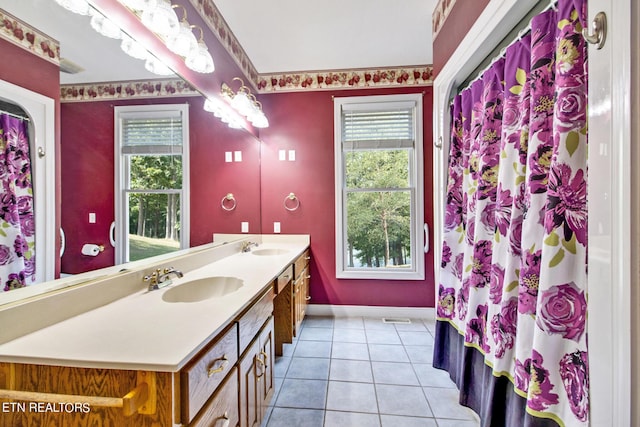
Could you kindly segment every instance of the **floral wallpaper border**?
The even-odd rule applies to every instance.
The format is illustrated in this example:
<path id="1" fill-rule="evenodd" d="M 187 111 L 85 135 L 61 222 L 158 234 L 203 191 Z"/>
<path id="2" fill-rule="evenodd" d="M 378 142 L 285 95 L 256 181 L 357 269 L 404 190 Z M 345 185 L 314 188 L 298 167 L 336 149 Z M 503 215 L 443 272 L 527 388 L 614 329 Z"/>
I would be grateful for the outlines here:
<path id="1" fill-rule="evenodd" d="M 403 86 L 418 85 L 431 85 L 433 71 L 431 66 L 423 66 L 383 69 L 324 71 L 278 74 L 261 74 L 257 86 L 258 92 L 262 93 L 307 90 L 338 89 Z"/>
<path id="2" fill-rule="evenodd" d="M 0 38 L 4 39 L 18 46 L 23 48 L 44 59 L 57 65 L 60 65 L 60 49 L 58 41 L 39 31 L 10 14 L 0 8 Z"/>
<path id="3" fill-rule="evenodd" d="M 434 41 L 437 36 L 442 28 L 457 0 L 440 0 L 437 5 L 432 15 L 432 34 Z"/>
<path id="4" fill-rule="evenodd" d="M 161 97 L 184 96 L 197 96 L 201 95 L 191 85 L 180 79 L 166 79 L 162 80 L 147 80 L 124 82 L 117 82 L 95 83 L 72 85 L 61 85 L 60 102 L 74 102 L 101 101 L 113 99 L 157 98 Z"/>

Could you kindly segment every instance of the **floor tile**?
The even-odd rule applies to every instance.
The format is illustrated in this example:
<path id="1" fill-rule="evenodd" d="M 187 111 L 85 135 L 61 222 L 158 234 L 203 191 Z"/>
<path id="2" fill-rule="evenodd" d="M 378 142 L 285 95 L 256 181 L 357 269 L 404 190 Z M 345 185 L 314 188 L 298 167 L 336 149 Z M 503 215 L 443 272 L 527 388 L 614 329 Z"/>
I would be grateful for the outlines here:
<path id="1" fill-rule="evenodd" d="M 364 325 L 363 318 L 359 317 L 338 317 L 334 319 L 334 328 L 339 329 L 337 328 L 354 329 L 364 329 Z"/>
<path id="2" fill-rule="evenodd" d="M 286 378 L 311 379 L 316 379 L 327 380 L 329 376 L 329 371 L 330 359 L 326 358 L 293 357 L 291 361 L 289 368 L 286 374 Z"/>
<path id="3" fill-rule="evenodd" d="M 395 330 L 395 325 L 390 323 L 384 323 L 381 318 L 364 318 L 364 325 L 366 330 Z"/>
<path id="4" fill-rule="evenodd" d="M 303 322 L 303 327 L 314 327 L 329 328 L 333 328 L 334 324 L 334 317 L 316 316 L 306 316 Z"/>
<path id="5" fill-rule="evenodd" d="M 325 416 L 325 422 L 324 427 L 380 427 L 380 422 L 378 414 L 371 414 L 352 412 L 326 411 Z"/>
<path id="6" fill-rule="evenodd" d="M 434 418 L 430 418 L 414 417 L 391 415 L 381 415 L 381 426 L 384 427 L 438 427 Z"/>
<path id="7" fill-rule="evenodd" d="M 287 357 L 291 357 L 293 354 L 297 345 L 298 341 L 296 338 L 293 343 L 289 344 L 290 343 L 283 344 L 283 352 L 282 356 Z"/>
<path id="8" fill-rule="evenodd" d="M 364 329 L 349 329 L 335 328 L 333 334 L 333 341 L 336 342 L 366 343 L 367 339 L 365 334 Z"/>
<path id="9" fill-rule="evenodd" d="M 297 345 L 295 350 L 293 354 L 294 357 L 314 357 L 327 358 L 331 356 L 332 347 L 332 343 L 329 341 L 300 341 Z"/>
<path id="10" fill-rule="evenodd" d="M 285 379 L 282 385 L 275 404 L 276 407 L 302 408 L 311 409 L 324 409 L 327 395 L 327 381 L 317 380 L 289 379 Z"/>
<path id="11" fill-rule="evenodd" d="M 423 390 L 432 409 L 436 418 L 458 419 L 465 420 L 475 420 L 477 416 L 475 414 L 472 410 L 459 404 L 459 393 L 457 389 L 448 389 L 440 388 L 424 387 Z"/>
<path id="12" fill-rule="evenodd" d="M 323 427 L 324 419 L 324 410 L 299 409 L 282 408 L 274 407 L 266 427 Z"/>
<path id="13" fill-rule="evenodd" d="M 427 328 L 421 319 L 410 319 L 411 323 L 406 324 L 402 323 L 395 323 L 395 327 L 397 331 L 411 331 L 428 332 Z"/>
<path id="14" fill-rule="evenodd" d="M 434 345 L 434 338 L 430 333 L 426 331 L 422 332 L 408 331 L 399 331 L 398 333 L 402 341 L 405 346 L 413 345 L 432 346 Z"/>
<path id="15" fill-rule="evenodd" d="M 419 386 L 420 384 L 411 364 L 407 363 L 387 362 L 371 362 L 375 384 L 389 384 L 402 385 Z"/>
<path id="16" fill-rule="evenodd" d="M 333 329 L 327 328 L 303 328 L 300 334 L 299 339 L 301 341 L 311 340 L 316 341 L 332 341 Z"/>
<path id="17" fill-rule="evenodd" d="M 354 343 L 334 342 L 332 351 L 330 356 L 334 359 L 366 360 L 369 360 L 369 349 L 367 344 L 358 343 Z"/>
<path id="18" fill-rule="evenodd" d="M 479 421 L 456 420 L 452 419 L 447 419 L 437 418 L 438 427 L 480 427 Z"/>
<path id="19" fill-rule="evenodd" d="M 403 347 L 412 363 L 423 363 L 432 364 L 433 358 L 433 346 L 415 346 L 411 345 Z"/>
<path id="20" fill-rule="evenodd" d="M 412 364 L 421 386 L 439 388 L 451 388 L 456 389 L 456 386 L 450 378 L 448 373 L 445 371 L 433 368 L 433 366 L 429 364 Z"/>
<path id="21" fill-rule="evenodd" d="M 326 409 L 331 410 L 370 413 L 378 413 L 378 408 L 376 398 L 376 391 L 373 384 L 365 383 L 330 381 L 329 384 Z"/>
<path id="22" fill-rule="evenodd" d="M 277 377 L 284 378 L 291 362 L 292 357 L 286 357 L 276 357 L 274 364 L 274 376 Z"/>
<path id="23" fill-rule="evenodd" d="M 367 342 L 370 344 L 396 344 L 400 345 L 402 343 L 398 334 L 395 329 L 383 330 L 366 330 Z"/>
<path id="24" fill-rule="evenodd" d="M 376 384 L 376 391 L 380 414 L 397 415 L 403 415 L 421 417 L 431 417 L 433 416 L 424 394 L 420 387 Z"/>
<path id="25" fill-rule="evenodd" d="M 410 360 L 403 346 L 399 345 L 385 344 L 369 344 L 369 349 L 370 357 L 372 361 L 386 361 L 405 362 L 409 362 Z"/>
<path id="26" fill-rule="evenodd" d="M 363 382 L 373 383 L 373 376 L 371 368 L 371 364 L 369 361 L 351 360 L 332 359 L 331 363 L 329 379 L 333 381 L 340 381 Z"/>

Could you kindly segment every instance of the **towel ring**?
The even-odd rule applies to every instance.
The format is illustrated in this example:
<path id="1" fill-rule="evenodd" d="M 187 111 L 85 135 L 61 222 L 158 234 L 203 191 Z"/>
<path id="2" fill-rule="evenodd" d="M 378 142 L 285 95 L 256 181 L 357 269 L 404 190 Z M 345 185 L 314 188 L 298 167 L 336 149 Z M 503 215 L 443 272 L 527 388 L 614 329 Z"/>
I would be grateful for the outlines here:
<path id="1" fill-rule="evenodd" d="M 300 202 L 296 195 L 292 192 L 284 198 L 284 208 L 289 211 L 294 211 L 298 209 L 300 205 Z M 289 201 L 293 201 L 294 202 L 286 203 Z"/>
<path id="2" fill-rule="evenodd" d="M 221 207 L 226 211 L 231 211 L 235 209 L 237 204 L 234 195 L 231 193 L 229 193 L 221 199 Z"/>

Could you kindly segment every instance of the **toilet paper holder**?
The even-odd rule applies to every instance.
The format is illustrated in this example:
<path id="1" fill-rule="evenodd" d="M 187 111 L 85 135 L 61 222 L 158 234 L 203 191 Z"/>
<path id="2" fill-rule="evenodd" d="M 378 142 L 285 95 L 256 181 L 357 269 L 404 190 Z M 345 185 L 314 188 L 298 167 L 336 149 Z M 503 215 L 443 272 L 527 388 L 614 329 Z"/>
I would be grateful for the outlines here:
<path id="1" fill-rule="evenodd" d="M 104 251 L 105 247 L 101 243 L 100 245 L 94 244 L 84 244 L 82 248 L 81 252 L 83 255 L 92 256 L 96 256 L 100 253 Z"/>

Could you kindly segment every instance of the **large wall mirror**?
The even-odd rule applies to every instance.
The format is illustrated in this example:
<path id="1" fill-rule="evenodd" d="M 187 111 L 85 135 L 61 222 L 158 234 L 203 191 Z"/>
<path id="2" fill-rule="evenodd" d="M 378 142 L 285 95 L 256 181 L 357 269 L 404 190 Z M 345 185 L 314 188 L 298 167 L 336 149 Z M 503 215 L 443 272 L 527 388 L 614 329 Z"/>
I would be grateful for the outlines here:
<path id="1" fill-rule="evenodd" d="M 120 48 L 122 40 L 105 37 L 90 28 L 91 17 L 75 14 L 61 7 L 51 0 L 3 0 L 1 9 L 60 43 L 61 69 L 59 83 L 63 89 L 55 120 L 60 126 L 59 152 L 54 154 L 57 158 L 54 191 L 58 191 L 53 203 L 60 203 L 60 228 L 48 233 L 61 238 L 47 244 L 47 255 L 58 263 L 63 278 L 55 282 L 63 286 L 114 273 L 126 267 L 119 262 L 136 261 L 139 266 L 148 257 L 171 253 L 182 248 L 191 248 L 212 242 L 214 233 L 260 233 L 260 143 L 254 134 L 243 129 L 231 129 L 203 108 L 205 100 L 199 87 L 176 74 L 161 76 L 145 70 L 145 62 L 126 55 Z M 177 155 L 175 147 L 153 152 L 159 147 L 118 149 L 118 123 L 136 127 L 135 117 L 144 117 L 158 110 L 161 116 L 177 111 L 184 116 L 185 151 Z M 48 281 L 46 286 L 35 284 L 29 290 L 19 289 L 0 293 L 0 304 L 13 300 L 33 289 L 48 290 L 53 286 Z M 13 95 L 0 84 L 0 101 L 11 104 Z M 126 112 L 131 120 L 118 122 L 117 111 Z M 31 156 L 38 156 L 38 148 L 34 145 Z M 44 227 L 58 227 L 54 220 Z M 208 31 L 207 40 L 215 37 Z M 43 238 L 34 245 L 45 244 Z M 42 189 L 34 186 L 33 193 Z M 23 72 L 16 66 L 15 73 Z M 33 112 L 25 111 L 27 118 Z"/>

